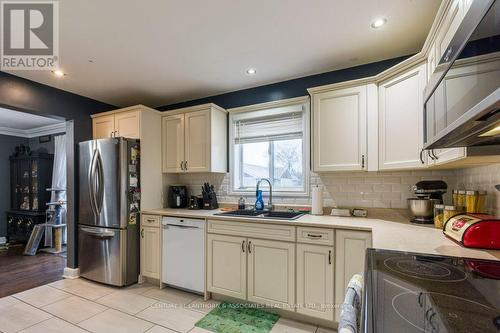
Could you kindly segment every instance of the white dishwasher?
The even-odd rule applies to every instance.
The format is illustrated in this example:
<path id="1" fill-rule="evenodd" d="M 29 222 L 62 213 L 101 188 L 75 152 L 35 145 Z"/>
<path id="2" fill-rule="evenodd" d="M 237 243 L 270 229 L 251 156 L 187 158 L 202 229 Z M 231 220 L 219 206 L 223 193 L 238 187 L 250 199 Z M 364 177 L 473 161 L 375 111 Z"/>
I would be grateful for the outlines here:
<path id="1" fill-rule="evenodd" d="M 162 222 L 162 231 L 163 235 L 162 248 L 162 282 L 172 286 L 202 294 L 204 293 L 205 285 L 205 221 L 200 219 L 192 219 L 168 217 L 163 217 Z"/>

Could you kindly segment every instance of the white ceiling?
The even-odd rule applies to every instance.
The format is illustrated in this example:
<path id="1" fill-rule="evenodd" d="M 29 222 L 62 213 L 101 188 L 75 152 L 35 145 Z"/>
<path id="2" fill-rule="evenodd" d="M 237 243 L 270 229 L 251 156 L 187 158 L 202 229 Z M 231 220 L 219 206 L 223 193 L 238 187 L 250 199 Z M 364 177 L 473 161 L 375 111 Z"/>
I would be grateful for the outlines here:
<path id="1" fill-rule="evenodd" d="M 64 132 L 65 130 L 65 123 L 64 121 L 31 114 L 22 112 L 15 111 L 3 108 L 0 107 L 0 134 L 7 135 L 25 137 L 31 137 L 55 133 Z"/>
<path id="2" fill-rule="evenodd" d="M 69 74 L 61 80 L 46 71 L 17 71 L 13 74 L 119 106 L 125 106 L 140 103 L 153 107 L 227 92 L 386 59 L 418 52 L 422 46 L 440 4 L 440 0 L 212 0 L 151 0 L 147 1 L 125 0 L 60 0 L 60 56 L 62 69 Z M 372 29 L 369 24 L 377 17 L 387 17 L 388 23 L 379 30 Z M 257 68 L 257 76 L 247 76 L 244 71 L 251 66 Z"/>

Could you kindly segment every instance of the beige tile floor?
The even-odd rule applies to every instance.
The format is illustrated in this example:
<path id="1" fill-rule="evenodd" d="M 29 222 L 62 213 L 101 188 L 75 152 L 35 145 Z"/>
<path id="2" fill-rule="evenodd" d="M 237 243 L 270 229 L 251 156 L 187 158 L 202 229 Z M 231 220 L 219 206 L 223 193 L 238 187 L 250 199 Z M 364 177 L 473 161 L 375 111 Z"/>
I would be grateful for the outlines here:
<path id="1" fill-rule="evenodd" d="M 194 324 L 218 304 L 214 301 L 204 302 L 202 298 L 196 295 L 169 288 L 163 289 L 147 284 L 135 285 L 125 288 L 110 287 L 82 279 L 69 280 L 65 279 L 0 299 L 0 333 L 18 332 L 35 333 L 78 333 L 82 332 L 111 333 L 211 333 L 203 329 L 194 327 Z M 333 331 L 307 324 L 281 318 L 272 329 L 271 333 L 334 333 Z"/>

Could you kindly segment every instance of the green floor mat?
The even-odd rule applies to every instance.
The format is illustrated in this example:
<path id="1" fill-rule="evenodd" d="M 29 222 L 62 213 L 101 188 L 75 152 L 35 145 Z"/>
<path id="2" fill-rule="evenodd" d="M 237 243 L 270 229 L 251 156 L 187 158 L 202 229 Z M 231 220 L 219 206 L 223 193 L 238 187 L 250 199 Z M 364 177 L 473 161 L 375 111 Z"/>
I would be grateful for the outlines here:
<path id="1" fill-rule="evenodd" d="M 195 324 L 195 326 L 217 333 L 268 333 L 272 328 L 279 318 L 279 314 L 270 313 L 260 309 L 243 304 L 238 304 L 223 302 Z"/>

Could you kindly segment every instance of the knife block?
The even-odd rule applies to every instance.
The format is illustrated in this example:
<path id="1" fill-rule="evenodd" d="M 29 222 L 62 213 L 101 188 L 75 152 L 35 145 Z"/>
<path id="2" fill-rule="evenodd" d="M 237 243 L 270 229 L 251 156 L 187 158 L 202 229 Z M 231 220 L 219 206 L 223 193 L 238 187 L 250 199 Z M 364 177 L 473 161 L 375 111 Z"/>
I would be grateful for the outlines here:
<path id="1" fill-rule="evenodd" d="M 212 194 L 208 196 L 204 196 L 203 199 L 203 209 L 211 210 L 219 208 L 219 207 L 216 194 L 214 193 L 216 192 L 212 192 Z"/>

